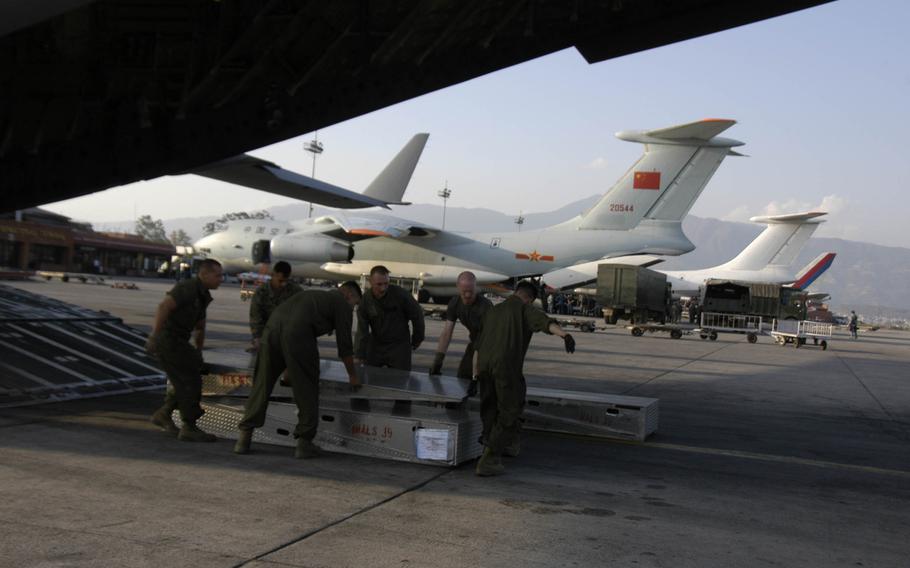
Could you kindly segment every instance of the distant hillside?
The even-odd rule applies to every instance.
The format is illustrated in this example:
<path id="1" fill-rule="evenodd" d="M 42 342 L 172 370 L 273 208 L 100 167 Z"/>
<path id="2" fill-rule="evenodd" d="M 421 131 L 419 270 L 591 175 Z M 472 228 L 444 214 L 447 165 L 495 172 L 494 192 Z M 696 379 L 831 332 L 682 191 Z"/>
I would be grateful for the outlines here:
<path id="1" fill-rule="evenodd" d="M 849 309 L 853 306 L 878 306 L 888 308 L 904 308 L 910 295 L 910 249 L 828 238 L 812 238 L 797 261 L 801 264 L 807 264 L 822 252 L 833 251 L 838 255 L 832 266 L 813 286 L 814 290 L 832 294 L 832 305 L 840 309 Z M 761 225 L 701 218 L 690 215 L 683 222 L 684 230 L 697 248 L 689 254 L 669 260 L 659 265 L 667 269 L 702 268 L 722 263 L 736 256 L 763 229 Z M 518 211 L 507 214 L 483 208 L 467 208 L 448 206 L 446 213 L 446 229 L 456 231 L 517 231 L 514 221 Z M 524 230 L 536 229 L 566 221 L 591 207 L 601 196 L 597 195 L 566 205 L 552 212 L 525 214 Z M 443 209 L 441 205 L 416 204 L 405 207 L 395 207 L 390 214 L 441 227 Z M 181 228 L 195 239 L 202 236 L 202 227 L 215 218 L 209 216 L 164 220 L 168 232 Z M 308 205 L 300 204 L 274 207 L 269 210 L 276 219 L 293 220 L 306 218 Z M 317 206 L 314 214 L 319 215 L 329 211 Z"/>

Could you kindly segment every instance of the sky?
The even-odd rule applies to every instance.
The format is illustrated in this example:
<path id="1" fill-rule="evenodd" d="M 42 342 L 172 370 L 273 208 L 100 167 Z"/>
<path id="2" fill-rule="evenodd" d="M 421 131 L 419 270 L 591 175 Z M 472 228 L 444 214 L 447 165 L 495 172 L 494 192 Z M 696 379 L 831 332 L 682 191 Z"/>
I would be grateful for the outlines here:
<path id="1" fill-rule="evenodd" d="M 739 122 L 721 135 L 746 142 L 739 150 L 749 157 L 726 159 L 690 212 L 699 216 L 746 222 L 750 216 L 820 210 L 830 213 L 817 235 L 910 248 L 910 232 L 905 229 L 910 208 L 910 62 L 909 3 L 902 0 L 840 0 L 817 8 L 590 65 L 571 48 L 343 122 L 317 132 L 326 149 L 315 164 L 316 178 L 361 192 L 415 132 L 432 133 L 405 197 L 415 203 L 442 203 L 436 192 L 447 183 L 453 191 L 449 206 L 489 208 L 511 214 L 548 211 L 609 189 L 641 153 L 641 146 L 614 138 L 616 131 L 659 128 L 706 118 L 730 118 Z M 163 219 L 255 210 L 290 203 L 289 199 L 194 176 L 179 176 L 139 182 L 44 207 L 100 227 L 146 214 Z M 302 146 L 314 136 L 309 134 L 249 152 L 310 176 L 312 161 Z"/>

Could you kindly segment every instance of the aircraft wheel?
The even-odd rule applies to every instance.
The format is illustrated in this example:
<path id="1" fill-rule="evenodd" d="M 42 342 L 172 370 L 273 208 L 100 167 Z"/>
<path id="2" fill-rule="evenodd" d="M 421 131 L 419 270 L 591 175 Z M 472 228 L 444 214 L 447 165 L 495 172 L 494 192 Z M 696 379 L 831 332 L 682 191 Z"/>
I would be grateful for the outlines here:
<path id="1" fill-rule="evenodd" d="M 828 345 L 826 340 L 822 340 L 820 344 L 821 347 L 823 351 L 826 350 Z"/>
<path id="2" fill-rule="evenodd" d="M 679 339 L 683 336 L 681 331 L 677 329 L 674 329 L 670 331 L 670 337 L 673 339 Z"/>
<path id="3" fill-rule="evenodd" d="M 632 335 L 636 337 L 638 337 L 642 336 L 644 332 L 643 331 L 642 329 L 637 327 L 633 327 L 631 331 Z"/>
<path id="4" fill-rule="evenodd" d="M 753 343 L 753 344 L 757 342 L 757 335 L 753 333 L 751 333 L 747 335 L 747 339 L 749 343 Z"/>
<path id="5" fill-rule="evenodd" d="M 716 341 L 718 337 L 718 336 L 717 332 L 714 332 L 712 331 L 709 336 L 709 339 L 712 341 Z"/>

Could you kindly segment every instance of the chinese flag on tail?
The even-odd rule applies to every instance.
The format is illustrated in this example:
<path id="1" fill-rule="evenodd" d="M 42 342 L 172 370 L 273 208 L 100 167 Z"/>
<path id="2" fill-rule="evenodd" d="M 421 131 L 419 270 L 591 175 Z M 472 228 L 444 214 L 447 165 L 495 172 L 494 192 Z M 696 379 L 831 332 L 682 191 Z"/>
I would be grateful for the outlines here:
<path id="1" fill-rule="evenodd" d="M 633 189 L 658 190 L 660 189 L 660 172 L 634 172 Z"/>

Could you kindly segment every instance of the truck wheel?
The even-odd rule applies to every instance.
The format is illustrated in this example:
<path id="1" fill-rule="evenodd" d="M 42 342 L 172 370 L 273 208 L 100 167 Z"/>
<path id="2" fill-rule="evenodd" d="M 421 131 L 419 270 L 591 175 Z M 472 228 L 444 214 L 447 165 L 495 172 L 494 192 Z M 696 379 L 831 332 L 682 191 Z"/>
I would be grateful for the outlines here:
<path id="1" fill-rule="evenodd" d="M 680 339 L 682 336 L 682 332 L 678 329 L 674 329 L 670 331 L 670 337 L 673 339 Z"/>
<path id="2" fill-rule="evenodd" d="M 747 334 L 747 338 L 748 342 L 753 344 L 757 342 L 757 335 L 753 333 Z"/>
<path id="3" fill-rule="evenodd" d="M 633 327 L 631 331 L 632 335 L 636 337 L 639 337 L 643 335 L 643 331 L 642 329 L 637 327 Z"/>
<path id="4" fill-rule="evenodd" d="M 709 336 L 709 339 L 712 341 L 716 341 L 718 337 L 718 336 L 717 332 L 712 331 Z"/>

